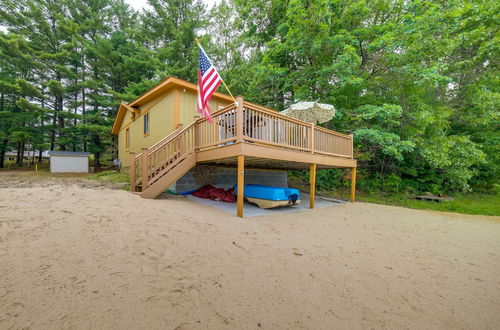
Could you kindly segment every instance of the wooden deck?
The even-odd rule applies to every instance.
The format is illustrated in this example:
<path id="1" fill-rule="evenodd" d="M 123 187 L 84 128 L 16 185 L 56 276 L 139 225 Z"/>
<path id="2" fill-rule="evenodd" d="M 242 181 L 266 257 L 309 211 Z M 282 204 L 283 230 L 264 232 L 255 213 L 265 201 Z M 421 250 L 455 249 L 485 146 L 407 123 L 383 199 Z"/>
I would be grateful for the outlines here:
<path id="1" fill-rule="evenodd" d="M 244 168 L 293 169 L 308 169 L 314 171 L 311 180 L 315 180 L 315 170 L 323 168 L 351 168 L 353 182 L 352 199 L 354 199 L 355 170 L 357 163 L 353 156 L 353 137 L 307 123 L 255 105 L 244 102 L 239 96 L 237 102 L 214 113 L 211 123 L 202 117 L 184 128 L 180 128 L 151 147 L 142 149 L 142 153 L 138 155 L 131 153 L 131 191 L 141 191 L 141 197 L 154 198 L 198 163 L 212 164 L 239 167 L 238 178 L 242 180 Z M 312 185 L 311 198 L 311 208 L 314 203 L 314 185 Z M 237 214 L 242 215 L 242 211 Z"/>

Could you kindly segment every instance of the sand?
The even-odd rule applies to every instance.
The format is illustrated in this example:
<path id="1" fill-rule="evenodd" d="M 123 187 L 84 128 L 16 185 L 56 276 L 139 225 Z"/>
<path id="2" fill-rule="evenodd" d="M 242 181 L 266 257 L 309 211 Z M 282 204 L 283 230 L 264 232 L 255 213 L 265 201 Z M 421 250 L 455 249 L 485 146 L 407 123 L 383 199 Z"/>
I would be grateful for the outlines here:
<path id="1" fill-rule="evenodd" d="M 339 205 L 305 212 L 241 219 L 179 197 L 145 200 L 129 192 L 108 188 L 79 178 L 33 180 L 13 179 L 1 174 L 0 193 L 0 329 L 345 329 L 500 329 L 500 222 L 498 218 L 440 213 L 360 203 Z"/>

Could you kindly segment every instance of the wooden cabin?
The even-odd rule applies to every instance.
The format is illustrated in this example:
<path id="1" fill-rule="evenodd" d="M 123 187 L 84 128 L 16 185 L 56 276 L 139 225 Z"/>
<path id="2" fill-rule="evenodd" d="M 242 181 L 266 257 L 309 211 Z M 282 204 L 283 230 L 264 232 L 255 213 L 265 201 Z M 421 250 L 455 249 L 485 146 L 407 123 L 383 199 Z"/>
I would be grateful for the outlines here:
<path id="1" fill-rule="evenodd" d="M 307 169 L 311 171 L 310 208 L 314 207 L 316 169 L 325 168 L 350 168 L 352 175 L 351 201 L 354 201 L 356 168 L 357 163 L 353 156 L 353 137 L 330 130 L 286 116 L 268 108 L 244 101 L 243 97 L 237 97 L 235 103 L 230 96 L 215 92 L 209 102 L 214 116 L 211 123 L 196 113 L 197 85 L 174 77 L 169 77 L 130 103 L 121 103 L 112 130 L 118 137 L 118 150 L 123 169 L 130 173 L 130 189 L 145 198 L 155 198 L 170 187 L 183 180 L 189 181 L 194 187 L 209 183 L 217 185 L 221 179 L 226 184 L 238 184 L 237 215 L 243 216 L 243 195 L 244 183 L 264 183 L 286 186 L 286 172 L 291 169 Z"/>

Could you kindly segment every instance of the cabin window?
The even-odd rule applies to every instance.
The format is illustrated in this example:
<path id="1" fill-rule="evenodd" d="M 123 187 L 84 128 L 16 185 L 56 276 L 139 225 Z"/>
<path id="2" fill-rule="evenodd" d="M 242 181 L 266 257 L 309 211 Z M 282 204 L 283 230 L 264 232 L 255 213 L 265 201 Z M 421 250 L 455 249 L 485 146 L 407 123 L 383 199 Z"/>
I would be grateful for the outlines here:
<path id="1" fill-rule="evenodd" d="M 149 113 L 147 113 L 143 115 L 144 121 L 144 135 L 149 135 L 150 129 L 150 118 Z"/>
<path id="2" fill-rule="evenodd" d="M 125 135 L 125 145 L 128 150 L 130 146 L 130 128 L 126 128 Z"/>

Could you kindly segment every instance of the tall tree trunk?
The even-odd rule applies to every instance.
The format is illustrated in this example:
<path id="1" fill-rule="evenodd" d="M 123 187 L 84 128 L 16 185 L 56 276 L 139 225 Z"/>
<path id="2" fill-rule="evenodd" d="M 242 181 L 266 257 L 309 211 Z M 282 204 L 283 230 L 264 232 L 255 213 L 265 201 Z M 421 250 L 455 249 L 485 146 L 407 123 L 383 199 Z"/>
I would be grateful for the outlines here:
<path id="1" fill-rule="evenodd" d="M 52 124 L 50 140 L 50 150 L 53 151 L 54 151 L 55 147 L 56 127 L 57 121 L 57 113 L 56 106 L 55 106 L 52 120 Z"/>
<path id="2" fill-rule="evenodd" d="M 4 139 L 3 139 L 2 143 L 0 146 L 0 168 L 4 168 L 4 164 L 5 158 L 6 148 L 8 143 L 8 139 L 6 138 Z"/>
<path id="3" fill-rule="evenodd" d="M 85 87 L 83 87 L 82 92 L 82 121 L 84 125 L 86 122 L 86 98 Z M 87 152 L 87 142 L 84 136 L 83 147 L 83 151 L 86 152 Z M 85 79 L 85 78 L 86 77 L 82 78 Z"/>
<path id="4" fill-rule="evenodd" d="M 39 150 L 38 159 L 38 163 L 40 163 L 42 162 L 42 158 L 44 137 L 44 116 L 43 112 L 42 112 L 40 120 L 40 127 L 41 145 Z M 44 108 L 44 98 L 42 98 L 41 103 L 41 107 Z M 44 91 L 42 87 L 42 95 Z"/>
<path id="5" fill-rule="evenodd" d="M 0 146 L 0 168 L 4 168 L 5 154 L 8 141 L 7 137 L 2 140 L 2 144 Z M 3 111 L 4 109 L 4 94 L 2 93 L 0 93 L 0 111 Z"/>
<path id="6" fill-rule="evenodd" d="M 19 142 L 19 148 L 18 155 L 17 164 L 19 167 L 23 167 L 24 161 L 25 143 L 24 139 L 23 141 Z"/>
<path id="7" fill-rule="evenodd" d="M 17 142 L 17 146 L 16 151 L 17 151 L 16 160 L 16 164 L 19 164 L 20 163 L 21 153 L 20 155 L 21 147 L 21 142 Z"/>
<path id="8" fill-rule="evenodd" d="M 74 116 L 73 125 L 76 126 L 77 126 L 77 122 L 78 104 L 78 88 L 75 88 L 74 99 Z M 78 71 L 78 65 L 75 65 L 75 76 L 76 76 L 74 84 L 75 84 L 76 87 L 78 83 L 78 75 L 77 77 Z M 77 151 L 76 138 L 73 138 L 73 144 L 72 142 L 73 151 L 75 152 Z"/>
<path id="9" fill-rule="evenodd" d="M 64 135 L 63 130 L 65 126 L 64 123 L 64 117 L 60 115 L 58 116 L 59 136 L 59 137 L 63 137 Z M 63 109 L 63 98 L 62 96 L 57 98 L 59 99 L 57 100 L 58 104 L 58 108 L 59 113 L 62 113 Z M 59 146 L 61 151 L 65 151 L 66 149 L 66 145 L 63 143 L 59 142 Z"/>
<path id="10" fill-rule="evenodd" d="M 99 136 L 100 135 L 94 134 L 92 139 L 94 146 L 98 151 L 95 152 L 94 155 L 94 172 L 100 171 L 99 170 L 101 166 L 100 160 L 101 152 L 100 153 L 101 147 L 101 140 Z"/>

